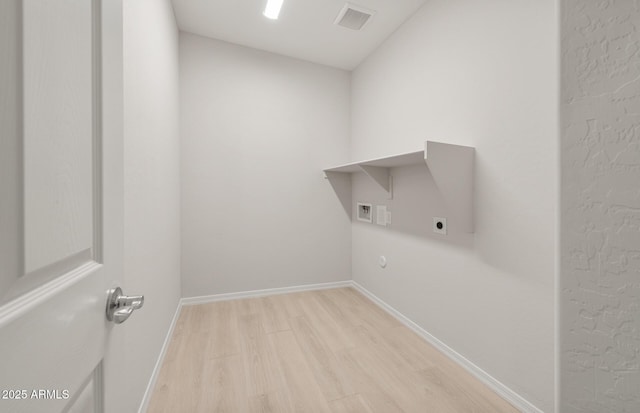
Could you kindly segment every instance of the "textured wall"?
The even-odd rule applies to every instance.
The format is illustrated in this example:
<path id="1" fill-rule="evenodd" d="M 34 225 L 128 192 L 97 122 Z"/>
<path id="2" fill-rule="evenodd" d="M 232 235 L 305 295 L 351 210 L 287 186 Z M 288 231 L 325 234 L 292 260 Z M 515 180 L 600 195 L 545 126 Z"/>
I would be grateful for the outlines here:
<path id="1" fill-rule="evenodd" d="M 558 142 L 558 12 L 554 0 L 430 0 L 352 74 L 352 158 L 365 159 L 422 148 L 426 139 L 476 147 L 475 234 L 464 234 L 425 168 L 399 168 L 394 171 L 394 200 L 388 200 L 368 179 L 353 178 L 354 201 L 385 203 L 393 210 L 392 225 L 387 228 L 355 221 L 352 226 L 354 279 L 541 410 L 550 412 L 554 403 L 554 284 L 557 226 Z M 447 216 L 450 233 L 445 237 L 432 233 L 432 216 Z M 385 269 L 378 267 L 378 256 L 384 254 L 389 262 Z"/>
<path id="2" fill-rule="evenodd" d="M 328 165 L 346 161 L 348 150 L 350 76 L 348 72 L 181 32 L 180 37 L 180 104 L 182 203 L 182 284 L 185 297 L 346 280 L 350 278 L 350 221 L 321 170 Z"/>
<path id="3" fill-rule="evenodd" d="M 636 1 L 598 1 L 566 0 L 562 3 L 562 124 L 561 155 L 562 163 L 561 226 L 560 359 L 560 409 L 561 413 L 580 412 L 640 412 L 640 98 L 640 3 Z"/>

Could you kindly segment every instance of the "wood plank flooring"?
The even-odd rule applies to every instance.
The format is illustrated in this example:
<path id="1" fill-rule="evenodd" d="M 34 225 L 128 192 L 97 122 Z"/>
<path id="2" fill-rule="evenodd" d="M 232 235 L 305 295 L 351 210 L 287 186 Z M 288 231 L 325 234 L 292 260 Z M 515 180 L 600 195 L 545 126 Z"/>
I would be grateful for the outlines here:
<path id="1" fill-rule="evenodd" d="M 251 412 L 321 412 L 354 413 L 430 412 L 437 413 L 514 412 L 518 411 L 468 373 L 362 295 L 351 288 L 332 289 L 211 303 L 184 307 L 178 321 L 149 405 L 148 413 Z"/>

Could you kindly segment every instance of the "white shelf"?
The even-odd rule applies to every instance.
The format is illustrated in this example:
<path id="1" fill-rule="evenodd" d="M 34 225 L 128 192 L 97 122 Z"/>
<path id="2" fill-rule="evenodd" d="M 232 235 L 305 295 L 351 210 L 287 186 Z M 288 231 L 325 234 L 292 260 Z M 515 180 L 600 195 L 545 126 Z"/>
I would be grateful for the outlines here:
<path id="1" fill-rule="evenodd" d="M 325 172 L 345 172 L 349 173 L 354 172 L 361 172 L 361 166 L 369 166 L 389 168 L 392 167 L 405 166 L 417 164 L 424 162 L 424 150 L 419 151 L 395 155 L 387 157 L 374 159 L 365 161 L 355 162 L 324 169 Z"/>
<path id="2" fill-rule="evenodd" d="M 324 169 L 326 175 L 329 179 L 333 173 L 345 174 L 359 172 L 363 172 L 388 193 L 390 200 L 393 195 L 393 183 L 390 168 L 421 164 L 425 165 L 429 170 L 447 205 L 451 210 L 453 218 L 458 219 L 466 232 L 474 232 L 473 213 L 473 194 L 475 149 L 472 147 L 456 145 L 431 141 L 426 141 L 424 150 L 340 165 Z"/>

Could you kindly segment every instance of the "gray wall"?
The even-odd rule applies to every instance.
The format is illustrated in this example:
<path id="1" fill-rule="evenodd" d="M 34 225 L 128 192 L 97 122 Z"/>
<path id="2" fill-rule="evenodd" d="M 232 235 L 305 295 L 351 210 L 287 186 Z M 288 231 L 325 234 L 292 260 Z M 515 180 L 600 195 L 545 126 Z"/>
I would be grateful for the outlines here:
<path id="1" fill-rule="evenodd" d="M 348 72 L 185 33 L 180 33 L 180 103 L 182 202 L 182 289 L 186 297 L 337 281 L 350 279 L 351 247 L 349 217 L 340 204 L 329 182 L 323 178 L 322 168 L 347 159 L 349 136 L 349 88 L 350 76 Z"/>
<path id="2" fill-rule="evenodd" d="M 124 135 L 125 197 L 124 282 L 123 289 L 126 294 L 145 294 L 145 306 L 114 331 L 124 336 L 120 342 L 127 371 L 126 392 L 120 411 L 133 413 L 139 406 L 181 295 L 180 286 L 180 205 L 178 103 L 178 33 L 170 0 L 137 0 L 124 2 Z"/>
<path id="3" fill-rule="evenodd" d="M 562 161 L 561 198 L 561 270 L 559 295 L 560 301 L 560 411 L 564 413 L 581 412 L 640 412 L 640 406 L 640 49 L 640 11 L 638 2 L 624 1 L 589 2 L 574 0 L 563 0 L 562 5 L 562 101 L 561 157 Z"/>
<path id="4" fill-rule="evenodd" d="M 425 168 L 399 168 L 394 171 L 394 199 L 390 201 L 367 179 L 356 175 L 353 182 L 354 201 L 388 205 L 392 212 L 392 226 L 385 227 L 353 221 L 353 278 L 464 357 L 544 411 L 552 410 L 554 395 L 554 283 L 556 248 L 558 165 L 558 57 L 558 29 L 556 1 L 514 1 L 430 0 L 353 73 L 351 157 L 357 160 L 422 149 L 426 139 L 476 147 L 475 235 L 463 233 Z M 450 234 L 445 237 L 432 233 L 432 216 L 448 217 Z M 378 265 L 378 255 L 385 255 L 389 263 L 384 270 Z M 451 173 L 456 174 L 456 164 L 451 164 Z"/>
<path id="5" fill-rule="evenodd" d="M 20 51 L 17 45 L 17 40 L 22 29 L 18 22 L 20 21 L 20 4 L 18 0 L 5 0 L 0 3 L 0 137 L 0 191 L 2 198 L 0 205 L 0 273 L 0 303 L 4 302 L 3 297 L 23 272 L 22 263 L 22 243 L 20 239 L 22 231 L 22 207 L 19 177 L 22 166 L 20 161 L 22 157 L 21 146 L 22 133 L 21 128 L 21 79 L 19 75 L 21 70 Z"/>

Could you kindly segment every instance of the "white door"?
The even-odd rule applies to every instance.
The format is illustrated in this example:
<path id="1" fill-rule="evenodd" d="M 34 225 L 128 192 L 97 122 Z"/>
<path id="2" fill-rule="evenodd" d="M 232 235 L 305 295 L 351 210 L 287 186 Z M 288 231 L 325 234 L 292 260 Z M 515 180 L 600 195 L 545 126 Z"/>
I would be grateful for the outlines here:
<path id="1" fill-rule="evenodd" d="M 105 318 L 107 292 L 121 278 L 122 266 L 122 0 L 0 0 L 0 412 L 103 412 L 104 395 L 112 385 L 105 378 L 103 367 L 113 324 Z"/>

